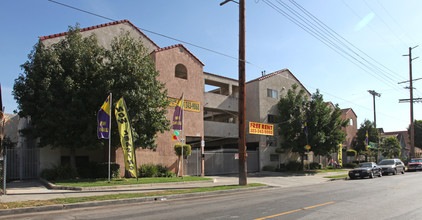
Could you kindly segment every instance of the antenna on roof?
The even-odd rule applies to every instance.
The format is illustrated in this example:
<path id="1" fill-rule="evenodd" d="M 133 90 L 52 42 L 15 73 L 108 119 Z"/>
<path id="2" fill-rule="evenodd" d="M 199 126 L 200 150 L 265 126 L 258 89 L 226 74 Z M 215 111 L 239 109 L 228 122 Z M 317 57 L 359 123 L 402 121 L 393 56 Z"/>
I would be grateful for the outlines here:
<path id="1" fill-rule="evenodd" d="M 264 76 L 266 71 L 265 70 L 260 72 L 263 74 L 261 75 Z"/>

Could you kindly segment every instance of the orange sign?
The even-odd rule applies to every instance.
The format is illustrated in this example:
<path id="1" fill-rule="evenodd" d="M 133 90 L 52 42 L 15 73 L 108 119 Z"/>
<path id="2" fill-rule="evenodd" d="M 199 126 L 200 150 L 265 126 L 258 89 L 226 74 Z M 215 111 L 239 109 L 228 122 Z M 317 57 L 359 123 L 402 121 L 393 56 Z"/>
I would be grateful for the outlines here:
<path id="1" fill-rule="evenodd" d="M 273 135 L 274 125 L 261 123 L 253 122 L 249 122 L 249 133 L 251 134 L 268 135 Z"/>

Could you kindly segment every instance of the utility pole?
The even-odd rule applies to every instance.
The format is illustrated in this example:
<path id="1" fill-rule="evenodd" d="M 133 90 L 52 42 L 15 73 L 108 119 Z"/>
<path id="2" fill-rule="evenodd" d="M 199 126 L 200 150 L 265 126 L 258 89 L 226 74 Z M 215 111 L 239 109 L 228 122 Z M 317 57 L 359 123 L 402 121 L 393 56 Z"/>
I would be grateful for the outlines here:
<path id="1" fill-rule="evenodd" d="M 246 146 L 246 113 L 245 115 L 246 108 L 246 104 L 245 97 L 246 99 L 245 78 L 245 0 L 239 0 L 239 3 L 232 0 L 225 0 L 224 2 L 220 3 L 220 7 L 230 1 L 234 2 L 239 4 L 239 65 L 238 69 L 239 73 L 239 103 L 238 107 L 239 115 L 239 138 L 238 142 L 239 162 L 239 185 L 247 185 L 247 179 Z"/>
<path id="2" fill-rule="evenodd" d="M 374 126 L 375 130 L 377 128 L 376 123 L 376 109 L 375 100 L 375 96 L 380 97 L 381 95 L 382 94 L 375 92 L 377 91 L 372 90 L 368 90 L 368 91 L 373 97 L 373 101 L 374 117 Z"/>
<path id="3" fill-rule="evenodd" d="M 411 143 L 410 156 L 411 158 L 415 156 L 415 146 L 414 139 L 415 141 L 414 132 L 414 126 L 413 107 L 413 88 L 412 69 L 412 61 L 418 58 L 418 57 L 412 59 L 412 49 L 414 49 L 419 46 L 418 45 L 414 47 L 409 47 L 409 54 L 403 55 L 404 56 L 408 56 L 409 58 L 409 80 L 410 100 L 410 139 Z"/>

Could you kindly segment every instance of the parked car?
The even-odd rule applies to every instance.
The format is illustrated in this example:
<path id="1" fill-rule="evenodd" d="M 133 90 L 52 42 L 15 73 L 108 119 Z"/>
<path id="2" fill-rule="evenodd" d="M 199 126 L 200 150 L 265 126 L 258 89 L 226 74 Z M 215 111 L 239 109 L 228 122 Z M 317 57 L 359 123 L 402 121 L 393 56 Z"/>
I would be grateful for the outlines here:
<path id="1" fill-rule="evenodd" d="M 382 168 L 375 163 L 373 162 L 364 162 L 366 163 L 361 163 L 354 169 L 349 171 L 348 176 L 349 174 L 350 179 L 354 179 L 359 177 L 362 178 L 366 177 L 373 178 L 375 177 L 373 176 L 377 176 L 381 177 L 382 175 Z"/>
<path id="2" fill-rule="evenodd" d="M 403 173 L 404 175 L 405 171 L 406 168 L 403 162 L 399 159 L 385 159 L 378 163 L 378 164 L 382 169 L 382 173 L 387 175 L 391 173 L 394 175 L 395 175 L 399 172 Z"/>
<path id="3" fill-rule="evenodd" d="M 407 167 L 409 172 L 410 171 L 422 170 L 422 158 L 414 158 L 410 160 Z"/>

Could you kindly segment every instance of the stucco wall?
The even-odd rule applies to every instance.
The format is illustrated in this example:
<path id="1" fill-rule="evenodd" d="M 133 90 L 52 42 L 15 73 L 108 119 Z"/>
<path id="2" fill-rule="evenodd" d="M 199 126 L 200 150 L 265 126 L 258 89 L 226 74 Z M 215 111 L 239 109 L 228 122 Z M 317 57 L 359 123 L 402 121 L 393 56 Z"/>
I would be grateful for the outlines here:
<path id="1" fill-rule="evenodd" d="M 246 115 L 248 121 L 251 121 L 263 123 L 268 123 L 268 114 L 277 115 L 277 104 L 280 98 L 285 96 L 294 83 L 300 87 L 298 89 L 304 88 L 307 91 L 304 87 L 301 87 L 302 84 L 294 77 L 290 71 L 285 70 L 275 74 L 273 73 L 247 83 L 246 89 L 247 89 Z M 259 155 L 260 169 L 267 165 L 274 166 L 278 166 L 279 162 L 283 163 L 292 160 L 296 160 L 298 155 L 293 153 L 281 154 L 279 157 L 279 161 L 270 161 L 270 155 L 275 154 L 275 149 L 281 146 L 281 139 L 277 138 L 277 147 L 271 147 L 266 145 L 266 136 L 264 135 L 247 134 L 246 138 L 248 142 L 259 142 Z M 267 89 L 270 89 L 278 91 L 278 99 L 267 97 Z M 274 135 L 278 137 L 278 128 L 276 124 L 274 127 Z M 310 97 L 310 93 L 306 92 L 306 96 Z"/>
<path id="2" fill-rule="evenodd" d="M 184 125 L 183 136 L 196 137 L 203 141 L 204 134 L 203 129 L 204 125 L 203 120 L 203 93 L 204 89 L 203 76 L 203 65 L 184 48 L 180 47 L 174 47 L 157 51 L 151 54 L 152 58 L 156 64 L 156 68 L 161 75 L 156 79 L 166 84 L 165 88 L 168 92 L 168 96 L 179 99 L 183 92 L 185 100 L 195 101 L 200 103 L 200 112 L 184 111 Z M 161 164 L 170 168 L 171 171 L 176 171 L 177 165 L 177 157 L 174 152 L 174 144 L 178 143 L 170 139 L 174 131 L 170 130 L 163 133 L 159 133 L 156 141 L 157 145 L 156 151 L 146 150 L 141 149 L 136 151 L 137 162 L 138 166 L 144 164 Z M 183 79 L 175 77 L 175 68 L 177 64 L 183 64 L 187 69 L 188 75 L 187 79 Z M 116 160 L 119 164 L 123 164 L 123 154 L 119 148 L 116 154 Z M 166 115 L 167 119 L 171 121 L 174 113 L 174 108 L 169 108 Z M 121 165 L 121 170 L 124 174 L 124 165 Z"/>
<path id="3" fill-rule="evenodd" d="M 138 30 L 128 23 L 121 23 L 119 24 L 111 25 L 104 27 L 92 29 L 93 30 L 82 31 L 81 34 L 84 37 L 94 34 L 96 35 L 99 45 L 104 47 L 107 49 L 111 49 L 111 43 L 115 37 L 119 37 L 122 34 L 128 32 L 131 37 L 135 39 L 140 39 L 143 44 L 148 50 L 149 53 L 158 48 L 148 39 L 141 35 Z M 43 44 L 47 46 L 54 44 L 65 38 L 65 36 L 60 36 L 58 37 L 50 38 L 42 41 Z"/>

